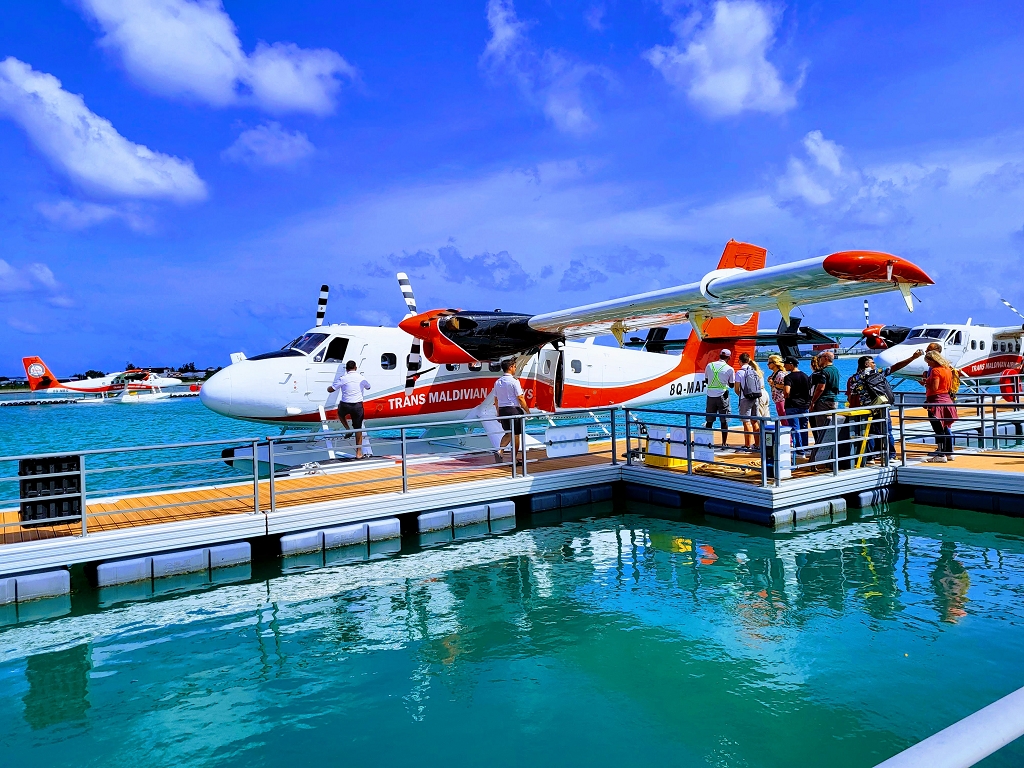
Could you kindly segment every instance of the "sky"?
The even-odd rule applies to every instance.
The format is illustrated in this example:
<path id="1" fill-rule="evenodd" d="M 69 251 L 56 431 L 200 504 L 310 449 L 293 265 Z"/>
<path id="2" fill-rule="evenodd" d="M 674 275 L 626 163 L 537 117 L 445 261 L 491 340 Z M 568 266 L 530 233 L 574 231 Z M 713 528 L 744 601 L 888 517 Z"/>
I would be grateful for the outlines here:
<path id="1" fill-rule="evenodd" d="M 421 310 L 434 307 L 541 312 L 688 282 L 713 269 L 729 238 L 760 244 L 776 264 L 848 249 L 884 250 L 913 260 L 934 278 L 911 317 L 897 293 L 872 299 L 873 322 L 1015 322 L 999 298 L 1024 306 L 1024 7 L 1014 2 L 861 3 L 645 0 L 475 0 L 440 3 L 230 0 L 0 0 L 0 375 L 22 375 L 21 357 L 39 353 L 58 376 L 137 365 L 224 365 L 234 350 L 254 354 L 277 348 L 312 325 L 320 284 L 331 285 L 328 321 L 368 325 L 395 324 L 406 311 L 394 273 L 409 272 Z M 806 307 L 806 323 L 820 327 L 863 325 L 861 301 Z"/>

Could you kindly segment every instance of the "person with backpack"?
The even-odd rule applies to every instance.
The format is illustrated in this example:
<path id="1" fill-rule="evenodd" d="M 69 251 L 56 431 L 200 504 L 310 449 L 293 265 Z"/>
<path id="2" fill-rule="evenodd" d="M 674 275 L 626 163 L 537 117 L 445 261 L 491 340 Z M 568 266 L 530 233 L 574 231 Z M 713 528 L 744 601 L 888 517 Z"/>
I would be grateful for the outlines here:
<path id="1" fill-rule="evenodd" d="M 742 365 L 735 375 L 735 387 L 739 400 L 739 414 L 742 421 L 744 432 L 744 446 L 747 450 L 760 448 L 760 431 L 758 423 L 751 419 L 751 415 L 761 415 L 759 405 L 765 397 L 764 376 L 758 364 L 747 352 L 740 354 L 739 359 Z"/>
<path id="2" fill-rule="evenodd" d="M 723 449 L 728 448 L 728 416 L 730 412 L 729 392 L 735 381 L 735 372 L 728 361 L 731 356 L 731 350 L 722 348 L 718 360 L 709 363 L 705 369 L 706 401 L 706 429 L 712 429 L 716 418 L 720 419 Z"/>

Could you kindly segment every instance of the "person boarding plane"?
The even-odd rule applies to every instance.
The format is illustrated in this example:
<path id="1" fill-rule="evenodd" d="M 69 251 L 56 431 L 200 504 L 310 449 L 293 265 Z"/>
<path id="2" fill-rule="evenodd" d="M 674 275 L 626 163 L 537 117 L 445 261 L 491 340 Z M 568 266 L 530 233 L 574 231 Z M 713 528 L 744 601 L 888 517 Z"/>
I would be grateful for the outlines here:
<path id="1" fill-rule="evenodd" d="M 364 402 L 366 420 L 376 426 L 409 426 L 443 420 L 478 421 L 490 413 L 488 400 L 504 359 L 515 357 L 527 403 L 534 412 L 553 413 L 564 410 L 620 405 L 645 405 L 704 394 L 704 366 L 727 348 L 735 362 L 742 351 L 754 354 L 758 312 L 778 309 L 788 324 L 793 307 L 898 289 L 910 305 L 911 288 L 933 284 L 925 271 L 903 258 L 879 252 L 849 251 L 765 268 L 767 250 L 753 244 L 729 241 L 716 268 L 695 283 L 539 315 L 448 309 L 418 312 L 406 276 L 398 275 L 410 314 L 394 328 L 323 324 L 328 286 L 323 286 L 316 326 L 276 351 L 249 358 L 235 352 L 232 364 L 208 379 L 200 393 L 201 401 L 213 411 L 234 418 L 281 426 L 314 428 L 326 420 L 337 421 L 337 394 L 326 391 L 342 364 L 352 359 L 372 386 Z M 625 333 L 640 329 L 686 323 L 693 329 L 681 355 L 594 345 L 592 336 L 611 334 L 622 344 Z"/>

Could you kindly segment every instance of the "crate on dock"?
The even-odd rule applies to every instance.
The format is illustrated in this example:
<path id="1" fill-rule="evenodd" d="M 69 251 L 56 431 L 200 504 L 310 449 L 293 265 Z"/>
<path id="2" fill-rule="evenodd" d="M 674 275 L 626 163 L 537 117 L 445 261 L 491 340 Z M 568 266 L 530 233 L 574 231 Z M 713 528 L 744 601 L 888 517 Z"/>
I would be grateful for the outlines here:
<path id="1" fill-rule="evenodd" d="M 80 518 L 82 513 L 81 500 L 82 485 L 81 458 L 77 454 L 33 459 L 19 460 L 19 495 L 21 499 L 19 517 L 22 523 L 42 523 L 65 522 Z"/>

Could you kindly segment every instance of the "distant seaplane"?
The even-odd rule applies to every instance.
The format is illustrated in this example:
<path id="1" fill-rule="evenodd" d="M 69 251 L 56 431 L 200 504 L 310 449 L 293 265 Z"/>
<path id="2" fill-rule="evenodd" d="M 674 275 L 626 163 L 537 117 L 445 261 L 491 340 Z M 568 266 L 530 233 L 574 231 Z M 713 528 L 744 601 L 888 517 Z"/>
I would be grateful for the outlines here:
<path id="1" fill-rule="evenodd" d="M 136 369 L 112 373 L 102 377 L 63 381 L 59 381 L 39 356 L 23 357 L 23 363 L 29 383 L 30 391 L 48 394 L 76 394 L 105 395 L 125 391 L 154 392 L 166 387 L 182 385 L 182 380 L 175 378 L 158 376 L 149 371 Z"/>

